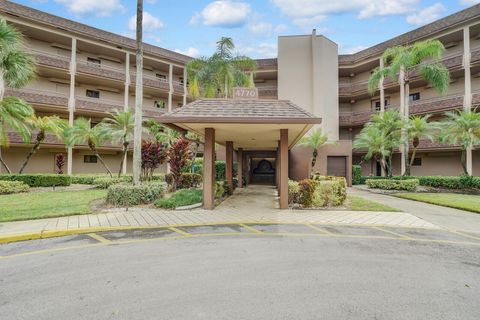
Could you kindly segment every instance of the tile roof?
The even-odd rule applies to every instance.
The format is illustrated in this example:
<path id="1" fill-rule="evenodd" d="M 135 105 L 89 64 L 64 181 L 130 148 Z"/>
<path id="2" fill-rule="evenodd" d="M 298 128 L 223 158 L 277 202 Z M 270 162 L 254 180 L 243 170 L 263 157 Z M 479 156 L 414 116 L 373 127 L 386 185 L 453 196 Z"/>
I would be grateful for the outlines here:
<path id="1" fill-rule="evenodd" d="M 206 123 L 210 122 L 215 123 L 296 123 L 311 123 L 316 124 L 321 123 L 321 118 L 317 117 L 301 108 L 288 100 L 261 100 L 257 99 L 253 100 L 215 99 L 199 99 L 160 117 L 159 121 L 167 123 L 178 123 L 182 122 L 189 123 L 193 123 L 197 122 Z"/>

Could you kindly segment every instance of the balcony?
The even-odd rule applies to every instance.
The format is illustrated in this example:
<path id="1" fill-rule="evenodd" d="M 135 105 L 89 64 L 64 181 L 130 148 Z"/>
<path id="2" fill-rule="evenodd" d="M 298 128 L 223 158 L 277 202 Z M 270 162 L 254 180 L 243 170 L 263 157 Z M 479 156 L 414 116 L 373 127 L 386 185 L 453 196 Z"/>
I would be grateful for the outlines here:
<path id="1" fill-rule="evenodd" d="M 480 47 L 476 47 L 471 50 L 471 64 L 475 64 L 480 62 Z"/>
<path id="2" fill-rule="evenodd" d="M 5 92 L 5 96 L 13 96 L 18 97 L 33 105 L 41 105 L 58 107 L 62 109 L 67 109 L 68 105 L 68 96 L 65 94 L 43 90 L 27 89 L 15 89 L 7 88 Z"/>
<path id="3" fill-rule="evenodd" d="M 178 93 L 182 95 L 184 94 L 184 84 L 182 82 L 173 80 L 175 81 L 172 81 L 173 87 L 175 93 Z"/>
<path id="4" fill-rule="evenodd" d="M 59 138 L 52 134 L 46 134 L 45 140 L 44 140 L 43 144 L 46 144 L 54 146 L 64 146 L 64 142 Z M 8 137 L 11 144 L 18 145 L 25 144 L 22 138 L 18 133 L 13 131 L 9 131 L 8 133 Z M 34 141 L 36 137 L 36 133 L 33 133 L 31 137 L 30 144 Z"/>
<path id="5" fill-rule="evenodd" d="M 275 98 L 278 97 L 278 88 L 275 86 L 260 86 L 262 87 L 257 87 L 258 91 L 258 94 L 260 98 L 271 97 Z"/>
<path id="6" fill-rule="evenodd" d="M 416 101 L 409 104 L 410 115 L 420 115 L 430 113 L 439 113 L 451 110 L 460 109 L 463 105 L 463 93 L 458 95 L 454 95 L 443 97 L 438 97 L 430 99 Z M 340 126 L 358 126 L 368 122 L 373 112 L 371 111 L 365 111 L 361 112 L 341 112 L 339 119 Z M 399 105 L 389 105 L 386 109 L 398 109 Z M 480 103 L 480 92 L 473 95 Z"/>
<path id="7" fill-rule="evenodd" d="M 40 51 L 39 50 L 31 49 L 32 54 L 33 54 L 38 65 L 41 66 L 52 68 L 57 68 L 67 70 L 69 70 L 70 62 L 70 58 L 68 57 Z"/>
<path id="8" fill-rule="evenodd" d="M 85 61 L 77 61 L 77 72 L 80 73 L 97 76 L 100 77 L 123 82 L 125 81 L 125 73 L 122 69 L 104 65 L 102 64 L 93 63 Z"/>
<path id="9" fill-rule="evenodd" d="M 154 76 L 144 74 L 143 77 L 143 86 L 164 90 L 168 92 L 170 89 L 169 85 L 168 80 L 161 79 Z M 131 72 L 131 83 L 134 85 L 136 82 L 136 72 Z M 182 94 L 183 92 L 183 85 L 182 87 Z"/>
<path id="10" fill-rule="evenodd" d="M 82 111 L 101 113 L 108 113 L 113 111 L 114 109 L 123 110 L 124 106 L 123 102 L 111 100 L 92 98 L 81 96 L 76 96 L 75 110 Z"/>

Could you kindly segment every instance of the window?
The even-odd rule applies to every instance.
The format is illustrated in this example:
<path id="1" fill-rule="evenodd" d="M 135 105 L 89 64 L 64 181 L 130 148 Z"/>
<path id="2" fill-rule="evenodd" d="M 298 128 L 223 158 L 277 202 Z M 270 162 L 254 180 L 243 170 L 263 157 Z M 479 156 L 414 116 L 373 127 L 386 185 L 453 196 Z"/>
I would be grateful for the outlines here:
<path id="1" fill-rule="evenodd" d="M 420 100 L 420 94 L 418 91 L 417 93 L 413 93 L 409 95 L 409 102 L 411 102 L 415 101 Z"/>
<path id="2" fill-rule="evenodd" d="M 86 96 L 92 98 L 98 98 L 96 99 L 100 98 L 100 91 L 96 90 L 87 89 L 86 92 Z"/>
<path id="3" fill-rule="evenodd" d="M 94 155 L 84 155 L 84 163 L 97 163 L 97 157 Z"/>
<path id="4" fill-rule="evenodd" d="M 162 109 L 164 109 L 166 104 L 165 101 L 154 101 L 154 107 Z"/>
<path id="5" fill-rule="evenodd" d="M 101 65 L 101 60 L 97 58 L 87 57 L 87 64 L 100 67 Z"/>
<path id="6" fill-rule="evenodd" d="M 414 158 L 413 163 L 412 165 L 415 166 L 421 166 L 422 164 L 422 158 Z"/>
<path id="7" fill-rule="evenodd" d="M 167 82 L 167 78 L 166 75 L 161 74 L 157 73 L 156 76 L 159 80 Z"/>
<path id="8" fill-rule="evenodd" d="M 183 77 L 179 77 L 179 82 L 182 84 L 184 84 L 184 78 Z"/>
<path id="9" fill-rule="evenodd" d="M 374 108 L 375 111 L 380 111 L 381 109 L 380 100 L 376 100 L 372 101 L 372 109 Z M 386 98 L 383 105 L 388 106 L 389 104 L 388 100 Z"/>

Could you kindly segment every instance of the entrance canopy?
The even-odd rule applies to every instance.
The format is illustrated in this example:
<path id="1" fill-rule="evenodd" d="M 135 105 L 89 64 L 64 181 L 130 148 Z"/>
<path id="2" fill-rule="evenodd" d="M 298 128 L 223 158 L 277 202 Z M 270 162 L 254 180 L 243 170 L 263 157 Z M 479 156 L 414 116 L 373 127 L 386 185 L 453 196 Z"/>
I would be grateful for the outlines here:
<path id="1" fill-rule="evenodd" d="M 316 117 L 289 101 L 285 100 L 257 100 L 199 99 L 160 117 L 159 122 L 178 130 L 191 131 L 203 136 L 206 128 L 215 128 L 215 141 L 220 144 L 225 145 L 227 141 L 232 141 L 235 149 L 241 148 L 245 150 L 277 150 L 280 129 L 288 129 L 288 148 L 293 147 L 304 134 L 315 124 L 321 124 L 321 118 Z"/>

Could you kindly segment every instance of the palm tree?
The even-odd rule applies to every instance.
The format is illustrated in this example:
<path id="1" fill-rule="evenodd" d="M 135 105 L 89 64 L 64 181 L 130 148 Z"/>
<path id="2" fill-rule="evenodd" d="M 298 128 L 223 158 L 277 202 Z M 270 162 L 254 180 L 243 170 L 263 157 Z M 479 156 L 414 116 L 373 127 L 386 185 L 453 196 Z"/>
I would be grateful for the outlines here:
<path id="1" fill-rule="evenodd" d="M 112 137 L 112 142 L 116 144 L 121 142 L 122 146 L 122 158 L 119 169 L 118 174 L 119 178 L 121 176 L 123 165 L 128 151 L 128 147 L 133 137 L 134 133 L 134 115 L 131 110 L 125 111 L 114 110 L 111 114 L 111 118 L 105 118 L 101 126 L 108 132 L 106 133 Z"/>
<path id="2" fill-rule="evenodd" d="M 36 135 L 35 142 L 20 169 L 19 174 L 23 173 L 31 158 L 40 147 L 41 143 L 43 143 L 46 137 L 46 134 L 49 133 L 54 134 L 57 138 L 62 138 L 64 131 L 67 126 L 67 122 L 57 116 L 50 116 L 38 117 L 34 115 L 30 117 L 25 119 L 25 123 L 30 127 L 32 131 L 37 131 Z"/>
<path id="3" fill-rule="evenodd" d="M 405 176 L 409 176 L 411 173 L 411 169 L 416 153 L 418 147 L 421 139 L 428 139 L 433 141 L 435 133 L 437 133 L 436 126 L 432 123 L 428 121 L 431 115 L 427 115 L 423 116 L 415 116 L 411 117 L 405 122 L 406 134 L 413 147 L 412 154 L 409 161 L 407 163 L 407 167 L 404 174 Z"/>
<path id="4" fill-rule="evenodd" d="M 23 35 L 16 29 L 7 23 L 4 19 L 0 19 L 0 101 L 3 100 L 6 87 L 17 88 L 24 86 L 35 77 L 35 72 L 36 70 L 34 57 L 25 50 L 23 43 Z"/>
<path id="5" fill-rule="evenodd" d="M 301 145 L 306 146 L 313 149 L 312 154 L 311 167 L 311 171 L 313 174 L 314 169 L 317 159 L 318 153 L 318 149 L 327 143 L 328 139 L 328 135 L 323 133 L 321 128 L 317 128 L 319 129 L 314 130 L 307 136 L 302 138 L 299 143 Z"/>
<path id="6" fill-rule="evenodd" d="M 254 87 L 251 74 L 256 70 L 256 62 L 248 57 L 240 55 L 235 55 L 233 52 L 235 46 L 231 38 L 223 37 L 217 43 L 217 48 L 214 54 L 210 57 L 204 57 L 192 60 L 187 65 L 187 73 L 189 80 L 189 95 L 195 99 L 199 97 L 213 98 L 220 96 L 226 98 L 232 95 L 232 88 L 236 86 L 245 87 Z"/>
<path id="7" fill-rule="evenodd" d="M 388 175 L 391 170 L 390 164 L 387 159 L 391 158 L 391 150 L 387 147 L 389 138 L 386 136 L 385 132 L 375 125 L 369 123 L 363 128 L 359 134 L 355 137 L 353 147 L 358 150 L 366 150 L 367 152 L 364 158 L 367 161 L 373 159 L 380 163 L 383 172 Z"/>
<path id="8" fill-rule="evenodd" d="M 9 130 L 11 129 L 17 132 L 22 138 L 24 142 L 28 142 L 31 136 L 29 127 L 25 121 L 25 119 L 34 115 L 34 111 L 32 107 L 24 101 L 16 97 L 7 97 L 0 100 L 0 147 L 9 147 Z M 11 171 L 0 154 L 0 162 L 7 172 L 7 173 L 11 173 Z"/>
<path id="9" fill-rule="evenodd" d="M 440 136 L 440 141 L 455 145 L 459 145 L 462 149 L 461 158 L 461 162 L 464 174 L 469 175 L 466 163 L 466 151 L 476 145 L 480 143 L 480 113 L 478 113 L 474 110 L 468 109 L 469 110 L 454 111 L 445 113 L 445 119 L 440 124 L 441 131 Z"/>
<path id="10" fill-rule="evenodd" d="M 389 77 L 394 81 L 398 81 L 400 88 L 400 110 L 402 117 L 408 118 L 409 114 L 409 86 L 411 77 L 419 75 L 424 80 L 434 88 L 442 95 L 447 93 L 450 81 L 449 70 L 438 61 L 441 57 L 445 49 L 442 43 L 437 40 L 426 40 L 410 45 L 393 47 L 386 50 L 382 56 L 384 67 L 377 67 L 373 72 L 368 81 L 368 90 L 373 95 L 379 86 L 382 79 Z M 404 153 L 402 159 L 402 167 L 406 167 L 406 163 L 408 163 L 408 146 L 407 139 L 404 139 Z M 434 59 L 430 62 L 424 62 L 428 59 Z M 403 132 L 404 137 L 407 133 Z"/>
<path id="11" fill-rule="evenodd" d="M 82 117 L 74 120 L 73 126 L 66 129 L 66 139 L 68 147 L 72 147 L 77 144 L 87 144 L 90 149 L 101 163 L 104 167 L 110 176 L 113 177 L 112 173 L 98 152 L 97 147 L 101 143 L 109 138 L 109 136 L 103 126 L 99 125 L 92 127 L 91 120 Z"/>
<path id="12" fill-rule="evenodd" d="M 140 185 L 142 155 L 141 157 L 142 131 L 142 114 L 143 92 L 143 15 L 143 0 L 137 0 L 136 30 L 136 75 L 135 98 L 135 108 L 134 131 L 134 139 L 133 143 L 134 147 L 133 154 L 133 185 Z"/>

